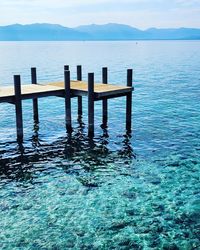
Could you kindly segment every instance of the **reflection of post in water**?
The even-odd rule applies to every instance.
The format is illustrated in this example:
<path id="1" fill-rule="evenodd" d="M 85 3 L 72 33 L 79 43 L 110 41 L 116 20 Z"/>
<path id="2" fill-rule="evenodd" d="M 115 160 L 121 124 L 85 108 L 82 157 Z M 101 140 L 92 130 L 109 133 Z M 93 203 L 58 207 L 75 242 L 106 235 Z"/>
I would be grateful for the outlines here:
<path id="1" fill-rule="evenodd" d="M 33 129 L 32 143 L 33 147 L 38 147 L 40 145 L 39 138 L 39 122 L 34 122 Z"/>
<path id="2" fill-rule="evenodd" d="M 124 140 L 122 141 L 122 145 L 123 145 L 121 150 L 120 150 L 118 154 L 123 157 L 134 158 L 136 158 L 136 156 L 133 149 L 131 142 L 131 133 L 127 132 L 124 136 Z"/>
<path id="3" fill-rule="evenodd" d="M 64 158 L 71 158 L 73 156 L 74 150 L 73 146 L 72 146 L 73 144 L 72 133 L 68 133 L 67 136 L 66 140 L 62 143 L 64 143 L 64 148 L 63 155 L 64 153 Z"/>
<path id="4" fill-rule="evenodd" d="M 77 122 L 78 120 L 78 130 L 77 128 L 78 132 L 77 133 L 81 135 L 82 134 L 83 134 L 85 127 L 85 123 L 83 122 L 82 115 L 79 114 L 78 117 Z"/>
<path id="5" fill-rule="evenodd" d="M 109 141 L 108 137 L 109 139 L 108 131 L 105 127 L 103 130 L 103 134 L 100 139 L 100 146 L 102 153 L 103 154 L 107 154 L 109 151 L 107 147 L 108 143 L 109 145 Z"/>
<path id="6" fill-rule="evenodd" d="M 25 149 L 23 145 L 23 143 L 18 143 L 17 147 L 17 151 L 19 155 L 23 158 L 24 153 Z"/>
<path id="7" fill-rule="evenodd" d="M 8 152 L 13 156 L 8 158 L 0 159 L 0 176 L 3 175 L 8 179 L 14 179 L 18 181 L 25 181 L 34 179 L 34 171 L 43 171 L 42 167 L 36 170 L 38 162 L 44 163 L 44 160 L 52 161 L 53 158 L 59 157 L 62 167 L 64 172 L 69 173 L 74 173 L 78 175 L 82 175 L 81 169 L 88 172 L 96 171 L 96 169 L 109 167 L 109 163 L 115 162 L 120 160 L 120 162 L 129 163 L 134 158 L 136 158 L 131 142 L 131 134 L 125 134 L 123 138 L 119 143 L 121 145 L 120 149 L 115 149 L 113 150 L 108 147 L 113 145 L 109 139 L 109 135 L 107 129 L 104 129 L 101 137 L 88 137 L 87 132 L 80 134 L 67 133 L 65 137 L 60 139 L 53 143 L 42 145 L 39 144 L 38 135 L 39 125 L 35 126 L 35 127 L 35 133 L 33 137 L 33 145 L 37 145 L 31 150 L 25 150 L 23 144 L 19 143 L 17 147 L 13 151 L 15 152 Z M 32 164 L 36 164 L 34 168 Z M 79 168 L 75 168 L 77 164 Z"/>
<path id="8" fill-rule="evenodd" d="M 71 158 L 77 153 L 82 152 L 86 152 L 88 153 L 89 151 L 94 149 L 96 145 L 94 141 L 93 136 L 88 136 L 84 133 L 83 132 L 81 127 L 78 132 L 78 133 L 73 134 L 69 133 L 68 132 L 67 137 L 63 143 L 64 143 L 64 158 Z M 86 157 L 86 154 L 85 155 Z"/>
<path id="9" fill-rule="evenodd" d="M 88 148 L 89 150 L 93 150 L 96 146 L 93 135 L 90 135 L 88 138 Z"/>
<path id="10" fill-rule="evenodd" d="M 18 143 L 16 148 L 14 149 L 13 150 L 12 155 L 14 155 L 14 157 L 10 158 L 0 159 L 0 167 L 1 165 L 0 172 L 0 178 L 3 174 L 4 177 L 2 178 L 5 178 L 5 175 L 7 180 L 13 180 L 23 182 L 27 182 L 27 180 L 32 180 L 33 178 L 32 164 L 30 160 L 30 157 L 33 161 L 33 156 L 28 153 L 28 155 L 26 155 L 25 149 L 23 145 L 23 143 Z"/>
<path id="11" fill-rule="evenodd" d="M 86 140 L 84 132 L 85 126 L 84 121 L 83 123 L 82 119 L 79 119 L 78 124 L 78 126 L 74 134 L 74 138 L 76 138 L 77 142 L 78 148 L 81 148 L 81 143 L 85 140 Z"/>

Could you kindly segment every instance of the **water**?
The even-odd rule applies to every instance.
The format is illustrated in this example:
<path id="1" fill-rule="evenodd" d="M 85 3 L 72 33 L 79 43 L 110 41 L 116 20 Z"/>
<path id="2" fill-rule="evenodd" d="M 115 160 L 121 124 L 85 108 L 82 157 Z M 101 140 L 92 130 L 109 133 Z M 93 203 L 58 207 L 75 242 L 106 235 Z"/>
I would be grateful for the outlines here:
<path id="1" fill-rule="evenodd" d="M 83 125 L 77 122 L 77 99 L 72 101 L 74 130 L 71 136 L 66 134 L 64 120 L 64 100 L 54 97 L 39 99 L 40 126 L 34 126 L 32 119 L 32 104 L 30 100 L 23 102 L 25 139 L 23 146 L 15 143 L 15 124 L 14 107 L 9 104 L 0 104 L 0 249 L 186 249 L 200 249 L 200 144 L 199 140 L 200 128 L 200 41 L 141 41 L 137 42 L 128 42 L 0 42 L 0 86 L 12 86 L 13 74 L 21 74 L 23 83 L 30 83 L 30 67 L 36 66 L 38 70 L 38 80 L 42 82 L 63 80 L 63 64 L 70 64 L 72 73 L 75 78 L 76 64 L 82 64 L 85 81 L 89 72 L 95 72 L 95 80 L 101 82 L 101 67 L 109 66 L 109 81 L 117 85 L 126 84 L 126 68 L 134 68 L 133 134 L 127 135 L 125 129 L 125 98 L 109 100 L 109 122 L 107 130 L 101 128 L 101 102 L 95 104 L 95 138 L 90 140 L 87 136 L 87 117 L 86 100 L 84 99 Z"/>

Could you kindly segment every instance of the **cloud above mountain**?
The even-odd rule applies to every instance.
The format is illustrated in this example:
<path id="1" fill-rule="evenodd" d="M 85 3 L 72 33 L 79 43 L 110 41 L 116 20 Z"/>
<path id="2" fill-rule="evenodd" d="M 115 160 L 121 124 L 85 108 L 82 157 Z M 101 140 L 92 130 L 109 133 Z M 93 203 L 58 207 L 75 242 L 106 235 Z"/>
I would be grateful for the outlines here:
<path id="1" fill-rule="evenodd" d="M 140 28 L 157 27 L 200 27 L 200 0 L 173 0 L 169 1 L 163 0 L 97 0 L 41 0 L 0 0 L 0 25 L 4 25 L 14 23 L 29 23 L 40 22 L 59 23 L 67 26 L 74 27 L 82 24 L 93 23 L 97 23 L 101 24 L 109 22 L 124 23 Z"/>

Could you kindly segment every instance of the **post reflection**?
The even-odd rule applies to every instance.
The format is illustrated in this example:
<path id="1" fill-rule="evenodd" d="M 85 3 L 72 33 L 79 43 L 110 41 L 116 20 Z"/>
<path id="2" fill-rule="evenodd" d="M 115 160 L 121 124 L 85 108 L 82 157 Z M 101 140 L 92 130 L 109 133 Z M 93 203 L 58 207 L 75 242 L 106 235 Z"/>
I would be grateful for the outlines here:
<path id="1" fill-rule="evenodd" d="M 38 148 L 36 147 L 40 146 L 39 133 L 39 122 L 34 122 L 33 131 L 32 141 L 32 145 L 34 148 Z"/>

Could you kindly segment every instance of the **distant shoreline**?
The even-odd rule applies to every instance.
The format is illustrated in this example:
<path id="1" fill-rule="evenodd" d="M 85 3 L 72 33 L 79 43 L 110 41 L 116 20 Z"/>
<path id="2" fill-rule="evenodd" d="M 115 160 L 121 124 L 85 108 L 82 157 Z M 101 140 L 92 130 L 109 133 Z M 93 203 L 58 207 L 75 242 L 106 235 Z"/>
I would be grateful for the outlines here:
<path id="1" fill-rule="evenodd" d="M 134 39 L 122 39 L 120 40 L 0 40 L 0 42 L 132 42 L 137 42 L 142 41 L 140 42 L 149 41 L 200 41 L 200 39 Z"/>
<path id="2" fill-rule="evenodd" d="M 166 29 L 150 28 L 146 30 L 141 30 L 127 25 L 112 23 L 102 25 L 89 25 L 81 26 L 74 28 L 70 28 L 55 24 L 34 24 L 26 25 L 16 24 L 5 26 L 0 26 L 0 41 L 138 41 L 169 40 L 200 40 L 200 29 L 194 28 L 172 28 Z"/>

